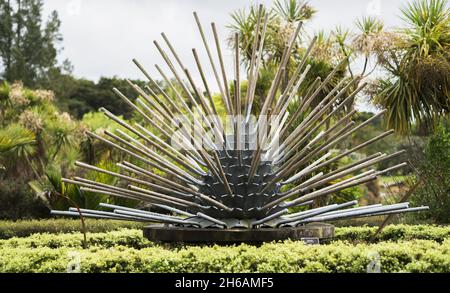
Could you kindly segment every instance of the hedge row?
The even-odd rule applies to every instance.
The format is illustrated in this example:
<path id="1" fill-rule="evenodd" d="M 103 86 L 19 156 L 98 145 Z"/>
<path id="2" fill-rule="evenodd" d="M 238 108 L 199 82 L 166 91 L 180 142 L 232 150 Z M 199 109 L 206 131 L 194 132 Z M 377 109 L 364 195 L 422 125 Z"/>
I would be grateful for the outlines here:
<path id="1" fill-rule="evenodd" d="M 450 226 L 417 225 L 395 224 L 397 225 L 389 225 L 384 228 L 380 234 L 376 237 L 375 241 L 387 241 L 410 240 L 418 239 L 431 240 L 441 242 L 446 239 L 450 239 Z M 362 227 L 335 227 L 335 240 L 344 240 L 362 242 L 370 242 L 378 229 L 378 227 L 370 227 L 364 226 Z"/>
<path id="2" fill-rule="evenodd" d="M 17 248 L 5 247 L 0 248 L 0 272 L 65 272 L 70 268 L 76 271 L 78 267 L 81 272 L 367 272 L 369 267 L 370 271 L 393 272 L 450 272 L 450 240 L 445 240 L 441 243 L 428 240 L 416 240 L 410 241 L 369 244 L 353 244 L 342 241 L 337 241 L 331 244 L 307 246 L 301 242 L 288 241 L 277 243 L 267 243 L 259 247 L 242 244 L 238 246 L 213 246 L 197 247 L 193 246 L 176 249 L 166 248 L 158 245 L 141 249 L 119 246 L 108 248 L 92 247 L 86 250 L 67 247 L 53 249 L 48 247 L 32 248 L 21 247 Z"/>
<path id="3" fill-rule="evenodd" d="M 56 220 L 26 221 L 13 222 L 0 221 L 0 239 L 6 239 L 14 237 L 32 236 L 22 241 L 28 247 L 31 245 L 56 247 L 57 246 L 77 246 L 81 243 L 82 235 L 80 232 L 80 223 L 73 220 L 67 220 Z M 142 236 L 141 228 L 143 224 L 130 222 L 103 220 L 87 220 L 88 239 L 89 243 L 94 245 L 99 241 L 104 241 L 102 245 L 106 245 L 106 241 L 110 241 L 110 245 L 114 245 L 114 242 L 138 248 L 143 247 L 150 244 Z M 390 241 L 419 239 L 430 240 L 441 242 L 445 239 L 450 237 L 450 226 L 414 225 L 407 225 L 400 224 L 396 225 L 387 225 L 375 240 L 380 241 Z M 335 232 L 335 240 L 345 240 L 357 242 L 370 242 L 378 227 L 336 227 Z M 115 233 L 110 235 L 95 234 L 99 232 L 106 232 L 120 230 L 124 228 L 139 229 L 132 232 Z M 57 233 L 61 235 L 50 236 L 35 234 L 33 233 Z M 66 235 L 60 233 L 73 233 Z M 6 242 L 0 241 L 0 245 Z M 130 244 L 123 242 L 128 240 Z M 109 239 L 107 240 L 97 240 L 99 239 Z"/>
<path id="4" fill-rule="evenodd" d="M 82 233 L 54 234 L 50 234 L 35 234 L 28 237 L 15 237 L 4 240 L 0 240 L 0 249 L 7 248 L 42 248 L 46 247 L 54 249 L 59 248 L 81 248 L 84 237 Z M 147 240 L 143 235 L 142 230 L 134 229 L 123 229 L 119 231 L 115 231 L 99 233 L 91 233 L 87 234 L 87 241 L 88 247 L 92 246 L 96 246 L 104 248 L 108 248 L 116 246 L 124 246 L 132 248 L 143 248 L 153 246 L 153 243 Z"/>
<path id="5" fill-rule="evenodd" d="M 31 220 L 9 221 L 0 221 L 0 239 L 7 239 L 13 237 L 23 237 L 38 233 L 58 233 L 81 232 L 81 224 L 79 219 L 45 219 L 43 220 Z M 144 225 L 142 223 L 127 221 L 103 220 L 89 219 L 85 220 L 87 231 L 90 232 L 105 232 L 112 231 L 124 228 L 140 228 Z"/>

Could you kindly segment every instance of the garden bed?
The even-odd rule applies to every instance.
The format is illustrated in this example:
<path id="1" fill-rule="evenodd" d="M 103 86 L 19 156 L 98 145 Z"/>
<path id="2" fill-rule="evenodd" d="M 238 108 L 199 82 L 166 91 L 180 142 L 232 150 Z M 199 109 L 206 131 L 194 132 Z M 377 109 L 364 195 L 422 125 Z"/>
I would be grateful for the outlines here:
<path id="1" fill-rule="evenodd" d="M 450 227 L 419 225 L 414 226 L 402 225 L 391 225 L 386 227 L 373 244 L 369 242 L 376 229 L 375 227 L 336 227 L 336 240 L 329 243 L 320 245 L 306 245 L 301 242 L 287 241 L 254 246 L 245 244 L 224 246 L 210 245 L 197 246 L 187 245 L 170 245 L 154 243 L 144 238 L 140 229 L 120 229 L 120 223 L 107 225 L 111 231 L 98 233 L 87 233 L 88 249 L 82 249 L 83 234 L 78 232 L 53 234 L 49 233 L 35 234 L 25 237 L 14 237 L 0 241 L 0 272 L 65 272 L 74 265 L 74 260 L 79 260 L 79 271 L 84 272 L 365 272 L 369 269 L 384 272 L 450 272 Z M 46 224 L 41 223 L 41 232 Z M 91 225 L 100 225 L 101 221 Z"/>

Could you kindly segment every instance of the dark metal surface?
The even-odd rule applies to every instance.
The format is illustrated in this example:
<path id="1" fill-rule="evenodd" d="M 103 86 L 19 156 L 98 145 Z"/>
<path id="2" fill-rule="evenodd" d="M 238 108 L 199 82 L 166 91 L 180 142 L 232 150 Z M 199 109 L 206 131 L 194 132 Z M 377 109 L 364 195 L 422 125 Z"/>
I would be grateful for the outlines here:
<path id="1" fill-rule="evenodd" d="M 317 223 L 311 223 L 301 227 L 266 228 L 256 229 L 209 229 L 178 227 L 159 225 L 152 225 L 144 227 L 143 232 L 145 237 L 152 241 L 164 242 L 203 243 L 215 243 L 219 244 L 236 243 L 259 243 L 263 242 L 285 240 L 289 239 L 294 240 L 300 240 L 309 237 L 319 238 L 320 241 L 330 239 L 334 236 L 334 226 L 329 224 Z"/>

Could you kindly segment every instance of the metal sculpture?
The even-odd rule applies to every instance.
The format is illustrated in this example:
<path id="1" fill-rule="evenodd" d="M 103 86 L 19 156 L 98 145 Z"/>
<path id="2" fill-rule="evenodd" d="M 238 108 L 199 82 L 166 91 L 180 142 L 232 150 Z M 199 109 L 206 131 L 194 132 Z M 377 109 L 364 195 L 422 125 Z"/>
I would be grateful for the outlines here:
<path id="1" fill-rule="evenodd" d="M 194 15 L 226 113 L 232 118 L 231 134 L 226 132 L 225 120 L 219 115 L 199 57 L 196 50 L 192 51 L 204 89 L 200 89 L 180 59 L 166 35 L 162 33 L 163 39 L 174 58 L 175 63 L 158 42 L 153 42 L 176 80 L 176 85 L 159 66 L 155 65 L 166 84 L 167 92 L 157 83 L 137 60 L 132 60 L 151 83 L 143 89 L 129 81 L 138 96 L 134 102 L 117 89 L 113 91 L 151 127 L 145 127 L 139 123 L 132 125 L 105 109 L 100 109 L 104 114 L 127 131 L 105 132 L 107 138 L 88 131 L 90 136 L 129 156 L 132 160 L 116 163 L 121 171 L 115 172 L 80 162 L 75 163 L 79 167 L 117 177 L 128 184 L 127 188 L 105 184 L 83 178 L 63 179 L 65 183 L 78 185 L 84 191 L 141 201 L 155 209 L 151 211 L 101 203 L 102 211 L 72 208 L 68 211 L 51 211 L 56 215 L 79 216 L 79 212 L 86 217 L 165 223 L 164 229 L 176 228 L 177 233 L 186 229 L 206 231 L 221 229 L 225 231 L 236 228 L 253 231 L 282 230 L 305 225 L 312 222 L 326 222 L 340 219 L 421 211 L 429 207 L 408 208 L 408 203 L 385 205 L 378 204 L 353 208 L 357 201 L 328 205 L 295 212 L 290 208 L 310 205 L 318 198 L 374 180 L 380 175 L 405 166 L 406 162 L 380 171 L 370 167 L 400 155 L 403 151 L 390 154 L 376 153 L 336 169 L 326 171 L 330 165 L 393 133 L 388 131 L 340 153 L 333 153 L 334 147 L 384 113 L 380 112 L 357 126 L 351 119 L 356 111 L 346 106 L 366 85 L 361 85 L 349 93 L 359 82 L 358 78 L 351 80 L 344 78 L 319 103 L 313 103 L 347 60 L 343 60 L 323 81 L 317 78 L 312 87 L 298 98 L 299 89 L 310 68 L 306 60 L 314 44 L 314 38 L 295 71 L 282 89 L 281 84 L 292 49 L 301 27 L 300 23 L 286 45 L 280 64 L 267 95 L 253 124 L 252 117 L 255 93 L 268 19 L 259 8 L 245 93 L 241 98 L 239 36 L 235 34 L 234 87 L 230 87 L 216 28 L 212 22 L 212 29 L 219 66 L 214 62 L 214 53 L 207 41 L 203 28 L 196 13 Z M 269 114 L 280 118 L 277 124 L 267 123 L 268 135 L 254 140 L 257 131 Z M 288 105 L 297 98 L 300 105 L 293 114 L 288 112 Z M 190 130 L 183 127 L 183 122 L 201 125 Z M 292 126 L 303 116 L 299 125 L 291 132 Z"/>

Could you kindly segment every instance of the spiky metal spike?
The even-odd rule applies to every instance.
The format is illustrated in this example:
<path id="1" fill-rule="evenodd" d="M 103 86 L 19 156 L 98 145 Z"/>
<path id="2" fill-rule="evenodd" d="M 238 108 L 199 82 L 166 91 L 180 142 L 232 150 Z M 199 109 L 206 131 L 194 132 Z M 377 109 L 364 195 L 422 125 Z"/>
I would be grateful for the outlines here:
<path id="1" fill-rule="evenodd" d="M 298 97 L 299 88 L 308 75 L 312 67 L 306 62 L 317 38 L 312 40 L 300 62 L 284 88 L 280 90 L 281 82 L 296 39 L 302 25 L 300 22 L 286 45 L 280 63 L 258 117 L 251 117 L 266 31 L 269 19 L 259 5 L 247 77 L 247 88 L 241 98 L 241 80 L 239 34 L 234 34 L 234 93 L 230 92 L 229 82 L 216 25 L 211 23 L 214 45 L 219 62 L 217 66 L 198 16 L 194 11 L 194 17 L 227 114 L 235 114 L 231 122 L 232 134 L 228 133 L 224 116 L 220 118 L 196 48 L 192 52 L 202 81 L 203 89 L 199 87 L 190 72 L 183 63 L 166 34 L 161 34 L 174 61 L 158 42 L 153 42 L 174 77 L 176 84 L 159 66 L 155 65 L 168 87 L 167 92 L 157 83 L 137 60 L 132 60 L 151 84 L 142 88 L 128 80 L 129 85 L 139 97 L 134 102 L 117 89 L 112 90 L 151 127 L 135 122 L 133 126 L 104 108 L 100 109 L 106 116 L 126 130 L 104 131 L 106 137 L 88 131 L 90 136 L 129 156 L 130 160 L 117 163 L 120 173 L 76 161 L 76 166 L 118 178 L 122 183 L 116 186 L 78 177 L 62 180 L 67 184 L 76 184 L 84 191 L 137 200 L 157 209 L 151 212 L 103 203 L 99 205 L 114 212 L 71 208 L 67 211 L 51 211 L 54 215 L 76 216 L 80 213 L 86 217 L 158 222 L 181 227 L 214 228 L 227 229 L 236 227 L 254 229 L 303 225 L 312 221 L 329 221 L 343 218 L 420 211 L 428 207 L 409 208 L 407 203 L 350 208 L 356 201 L 331 205 L 293 213 L 289 207 L 310 205 L 317 198 L 354 186 L 374 180 L 380 175 L 407 165 L 402 163 L 378 172 L 373 166 L 403 153 L 397 152 L 390 155 L 378 153 L 328 172 L 325 167 L 393 133 L 391 129 L 335 156 L 334 147 L 384 113 L 379 113 L 357 125 L 351 120 L 356 111 L 345 107 L 365 86 L 358 77 L 352 80 L 345 78 L 330 89 L 326 97 L 314 106 L 313 102 L 348 60 L 342 60 L 322 82 L 319 77 Z M 288 107 L 297 97 L 299 106 L 291 116 Z M 267 113 L 278 119 L 264 125 Z M 295 129 L 289 132 L 301 115 L 305 117 Z M 327 124 L 333 118 L 337 121 L 333 124 Z M 265 126 L 266 134 L 259 137 Z M 292 183 L 297 185 L 286 190 Z M 187 127 L 191 122 L 195 127 Z M 183 80 L 181 74 L 188 80 Z"/>

